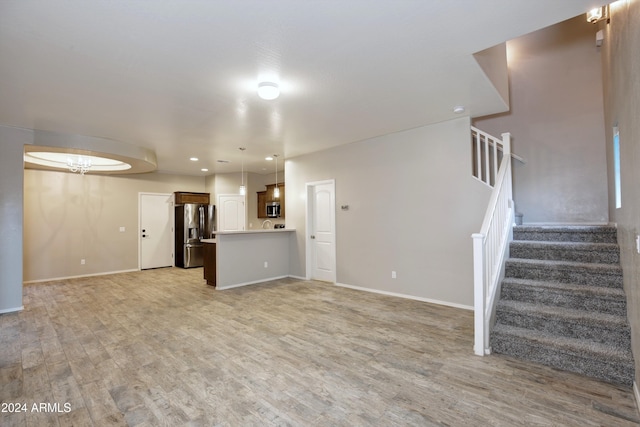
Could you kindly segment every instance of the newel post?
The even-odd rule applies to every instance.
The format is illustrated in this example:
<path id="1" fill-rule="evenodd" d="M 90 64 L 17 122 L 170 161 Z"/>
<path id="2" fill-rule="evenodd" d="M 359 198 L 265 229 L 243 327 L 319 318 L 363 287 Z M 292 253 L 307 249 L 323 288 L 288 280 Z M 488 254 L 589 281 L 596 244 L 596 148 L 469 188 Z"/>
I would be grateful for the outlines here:
<path id="1" fill-rule="evenodd" d="M 484 349 L 485 337 L 485 318 L 486 304 L 484 272 L 485 259 L 484 244 L 485 237 L 483 234 L 475 233 L 472 235 L 473 243 L 474 288 L 474 354 L 483 356 L 485 353 Z"/>
<path id="2" fill-rule="evenodd" d="M 502 138 L 503 150 L 503 155 L 507 156 L 507 155 L 511 156 L 511 135 L 508 131 L 507 133 L 503 133 L 501 134 Z"/>
<path id="3" fill-rule="evenodd" d="M 508 192 L 509 206 L 511 209 L 514 205 L 513 200 L 512 174 L 512 170 L 510 158 L 511 156 L 511 133 L 507 132 L 501 134 L 503 141 L 503 155 L 509 157 L 509 160 L 507 174 L 509 178 L 507 181 L 508 185 L 506 191 Z"/>

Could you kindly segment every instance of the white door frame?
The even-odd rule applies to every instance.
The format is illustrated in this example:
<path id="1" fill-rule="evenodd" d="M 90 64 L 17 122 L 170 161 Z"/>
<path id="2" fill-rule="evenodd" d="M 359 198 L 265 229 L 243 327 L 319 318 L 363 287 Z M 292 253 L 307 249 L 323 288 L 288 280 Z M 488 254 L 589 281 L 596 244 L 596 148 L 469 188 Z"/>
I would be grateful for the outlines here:
<path id="1" fill-rule="evenodd" d="M 327 184 L 333 185 L 332 186 L 333 203 L 335 207 L 335 179 L 330 179 L 326 180 L 316 181 L 306 183 L 305 190 L 306 188 L 305 227 L 305 242 L 306 264 L 306 270 L 305 279 L 310 281 L 313 262 L 312 257 L 310 231 L 311 220 L 314 214 L 313 209 L 313 203 L 310 203 L 313 188 L 318 185 Z M 333 251 L 332 255 L 334 264 L 332 283 L 337 283 L 337 260 L 336 256 L 337 238 L 336 221 L 335 210 L 332 216 L 332 225 L 334 232 L 334 238 Z"/>
<path id="2" fill-rule="evenodd" d="M 172 198 L 171 206 L 175 206 L 175 195 L 171 193 L 138 192 L 138 230 L 137 234 L 138 250 L 138 270 L 141 271 L 142 247 L 141 237 L 142 233 L 142 211 L 141 207 L 142 203 L 142 195 L 166 196 Z M 171 233 L 172 237 L 172 242 L 175 242 L 175 209 L 171 209 L 170 212 Z M 175 251 L 172 245 L 172 251 L 173 267 L 175 267 Z"/>

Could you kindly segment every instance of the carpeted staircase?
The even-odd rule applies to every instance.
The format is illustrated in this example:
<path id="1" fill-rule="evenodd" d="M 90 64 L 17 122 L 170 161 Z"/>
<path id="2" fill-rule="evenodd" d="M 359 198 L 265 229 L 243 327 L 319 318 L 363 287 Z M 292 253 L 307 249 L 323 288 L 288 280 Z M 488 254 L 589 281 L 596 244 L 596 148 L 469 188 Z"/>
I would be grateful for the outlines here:
<path id="1" fill-rule="evenodd" d="M 634 365 L 631 350 L 630 331 L 626 315 L 626 298 L 622 288 L 622 271 L 620 267 L 616 228 L 612 226 L 515 226 L 514 239 L 510 247 L 510 258 L 506 263 L 506 271 L 496 312 L 496 323 L 491 333 L 492 352 L 509 355 L 621 385 L 631 386 L 634 376 Z"/>

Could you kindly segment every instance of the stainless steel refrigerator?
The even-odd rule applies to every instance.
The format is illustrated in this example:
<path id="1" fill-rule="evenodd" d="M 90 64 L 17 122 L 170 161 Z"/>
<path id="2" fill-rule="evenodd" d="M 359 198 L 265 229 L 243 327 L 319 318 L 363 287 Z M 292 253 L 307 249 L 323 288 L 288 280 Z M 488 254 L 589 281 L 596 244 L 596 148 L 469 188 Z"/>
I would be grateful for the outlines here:
<path id="1" fill-rule="evenodd" d="M 203 244 L 201 240 L 205 238 L 212 238 L 215 234 L 215 205 L 191 204 L 175 205 L 175 265 L 178 267 L 187 268 L 203 266 Z"/>

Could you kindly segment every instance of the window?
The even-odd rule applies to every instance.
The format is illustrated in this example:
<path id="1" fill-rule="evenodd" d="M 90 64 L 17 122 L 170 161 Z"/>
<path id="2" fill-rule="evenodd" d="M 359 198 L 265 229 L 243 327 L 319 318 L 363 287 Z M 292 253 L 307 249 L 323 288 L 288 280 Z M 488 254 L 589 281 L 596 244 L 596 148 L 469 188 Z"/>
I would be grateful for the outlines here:
<path id="1" fill-rule="evenodd" d="M 620 155 L 620 141 L 618 127 L 616 126 L 613 130 L 613 150 L 614 172 L 615 201 L 616 208 L 621 208 L 621 178 Z"/>

